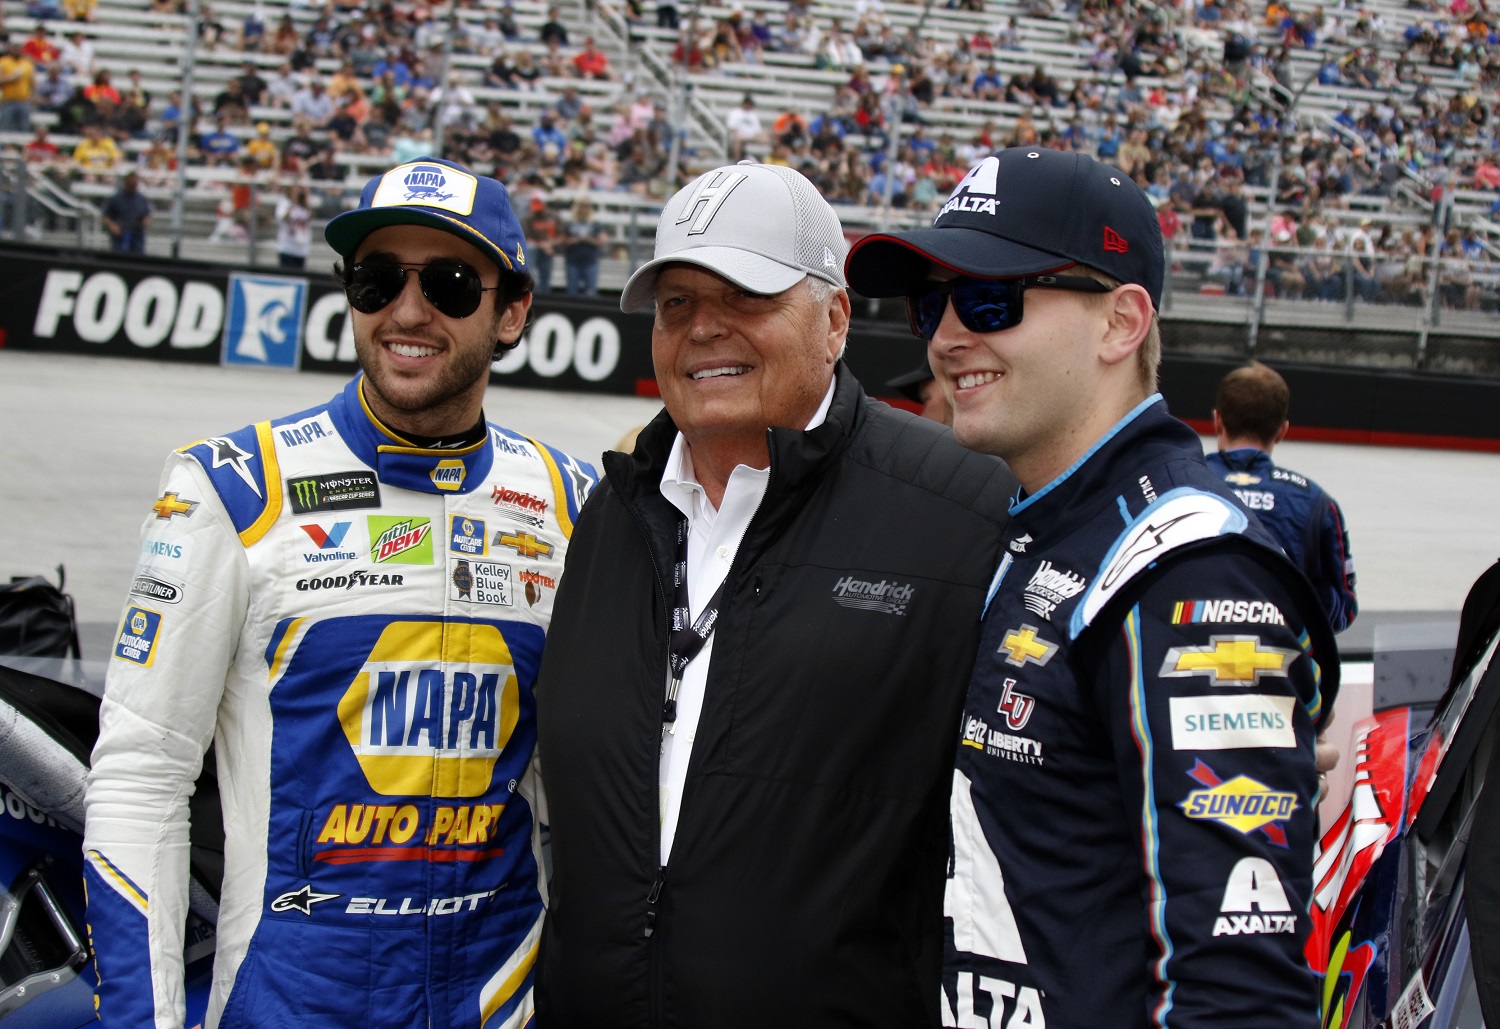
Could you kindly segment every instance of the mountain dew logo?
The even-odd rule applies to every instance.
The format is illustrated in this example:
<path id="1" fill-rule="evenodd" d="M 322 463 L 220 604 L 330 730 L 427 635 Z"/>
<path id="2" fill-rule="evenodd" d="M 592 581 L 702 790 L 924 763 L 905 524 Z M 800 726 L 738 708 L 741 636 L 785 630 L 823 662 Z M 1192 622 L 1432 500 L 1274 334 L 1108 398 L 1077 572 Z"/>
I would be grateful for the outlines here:
<path id="1" fill-rule="evenodd" d="M 372 541 L 370 554 L 371 560 L 377 563 L 395 563 L 429 565 L 433 563 L 433 551 L 430 530 L 430 519 L 424 518 L 389 516 L 368 516 L 369 535 Z"/>

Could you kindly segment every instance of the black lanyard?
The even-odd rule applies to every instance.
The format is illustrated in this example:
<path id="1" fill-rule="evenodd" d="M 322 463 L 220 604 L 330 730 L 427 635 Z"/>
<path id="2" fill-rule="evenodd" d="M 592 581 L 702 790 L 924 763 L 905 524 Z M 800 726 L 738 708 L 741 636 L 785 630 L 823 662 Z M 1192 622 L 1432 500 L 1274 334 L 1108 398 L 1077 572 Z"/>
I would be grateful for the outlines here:
<path id="1" fill-rule="evenodd" d="M 664 737 L 677 718 L 677 698 L 685 668 L 702 650 L 714 630 L 727 577 L 720 584 L 695 622 L 691 621 L 687 580 L 689 520 L 684 517 L 679 522 L 673 573 L 674 585 L 674 601 L 669 642 L 669 665 L 670 679 L 662 715 Z"/>

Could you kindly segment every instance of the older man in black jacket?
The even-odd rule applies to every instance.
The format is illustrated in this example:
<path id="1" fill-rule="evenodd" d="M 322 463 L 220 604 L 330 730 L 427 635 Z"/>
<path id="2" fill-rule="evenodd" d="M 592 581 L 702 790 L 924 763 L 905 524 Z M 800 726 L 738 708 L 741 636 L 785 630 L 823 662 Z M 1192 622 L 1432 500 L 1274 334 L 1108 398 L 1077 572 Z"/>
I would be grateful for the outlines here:
<path id="1" fill-rule="evenodd" d="M 538 975 L 538 1024 L 561 1027 L 916 1027 L 937 1025 L 942 903 L 955 729 L 1014 480 L 1001 462 L 963 450 L 946 429 L 868 399 L 841 360 L 850 314 L 842 271 L 845 244 L 836 214 L 804 177 L 788 169 L 745 162 L 700 175 L 667 204 L 654 257 L 629 280 L 621 304 L 627 312 L 654 301 L 653 356 L 666 410 L 642 432 L 633 454 L 608 454 L 607 476 L 579 517 L 539 679 L 540 751 L 550 806 L 555 874 Z"/>

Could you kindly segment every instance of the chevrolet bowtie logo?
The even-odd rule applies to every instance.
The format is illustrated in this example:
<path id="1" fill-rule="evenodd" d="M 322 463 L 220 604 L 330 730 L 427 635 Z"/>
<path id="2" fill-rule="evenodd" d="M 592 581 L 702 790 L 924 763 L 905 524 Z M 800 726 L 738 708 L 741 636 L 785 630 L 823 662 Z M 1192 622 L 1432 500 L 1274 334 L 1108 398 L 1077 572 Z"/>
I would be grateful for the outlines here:
<path id="1" fill-rule="evenodd" d="M 1247 486 L 1259 483 L 1261 480 L 1259 476 L 1253 475 L 1247 472 L 1234 472 L 1225 476 L 1225 481 L 1233 485 L 1243 486 Z"/>
<path id="2" fill-rule="evenodd" d="M 552 545 L 539 540 L 532 533 L 522 533 L 514 534 L 499 534 L 495 543 L 515 549 L 521 556 L 531 558 L 539 556 L 550 556 L 552 549 Z"/>
<path id="3" fill-rule="evenodd" d="M 1207 676 L 1213 686 L 1254 685 L 1265 676 L 1286 676 L 1290 664 L 1299 655 L 1299 651 L 1279 648 L 1261 648 L 1259 636 L 1212 636 L 1208 646 L 1171 648 L 1166 655 L 1160 674 L 1165 677 Z"/>
<path id="4" fill-rule="evenodd" d="M 165 492 L 152 507 L 157 519 L 168 520 L 177 515 L 189 517 L 200 502 L 179 499 L 178 494 L 174 492 Z"/>
<path id="5" fill-rule="evenodd" d="M 1019 629 L 1008 630 L 998 651 L 1007 654 L 1006 661 L 1014 666 L 1023 667 L 1029 663 L 1044 665 L 1049 661 L 1058 648 L 1056 644 L 1037 639 L 1038 628 L 1028 625 L 1024 625 Z"/>

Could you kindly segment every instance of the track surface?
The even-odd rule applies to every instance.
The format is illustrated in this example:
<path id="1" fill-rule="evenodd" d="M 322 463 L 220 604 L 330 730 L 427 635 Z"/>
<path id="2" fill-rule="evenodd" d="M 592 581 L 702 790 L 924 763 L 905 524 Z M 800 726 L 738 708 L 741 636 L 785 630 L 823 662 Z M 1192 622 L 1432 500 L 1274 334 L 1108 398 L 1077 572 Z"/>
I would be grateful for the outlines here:
<path id="1" fill-rule="evenodd" d="M 0 350 L 0 425 L 11 442 L 0 454 L 0 581 L 13 575 L 49 574 L 62 563 L 85 630 L 84 658 L 102 659 L 130 580 L 140 526 L 155 497 L 164 455 L 178 446 L 258 420 L 292 413 L 326 400 L 343 386 L 342 377 L 168 364 L 149 361 Z M 1362 612 L 1457 612 L 1472 580 L 1500 554 L 1500 455 L 1288 442 L 1277 450 L 1277 461 L 1320 482 L 1343 506 L 1350 526 Z M 659 409 L 658 400 L 491 387 L 486 404 L 487 418 L 592 460 Z"/>

